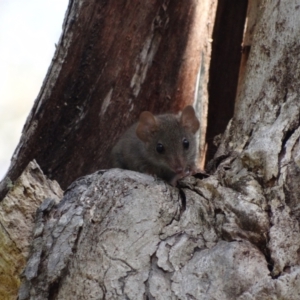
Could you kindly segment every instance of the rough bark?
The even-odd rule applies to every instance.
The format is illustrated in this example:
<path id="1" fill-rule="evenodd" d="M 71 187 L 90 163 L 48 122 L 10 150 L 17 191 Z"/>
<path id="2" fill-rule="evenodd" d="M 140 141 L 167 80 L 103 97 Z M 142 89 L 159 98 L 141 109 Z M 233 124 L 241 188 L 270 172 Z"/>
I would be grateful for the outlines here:
<path id="1" fill-rule="evenodd" d="M 222 145 L 216 155 L 227 153 L 233 150 L 239 152 L 244 166 L 260 180 L 263 193 L 267 200 L 270 212 L 270 222 L 272 226 L 269 233 L 268 246 L 273 267 L 272 274 L 277 276 L 294 266 L 299 265 L 300 238 L 299 221 L 299 186 L 295 183 L 299 181 L 299 168 L 300 106 L 299 101 L 300 79 L 300 72 L 298 67 L 300 43 L 299 44 L 300 20 L 296 16 L 300 8 L 297 1 L 291 1 L 287 3 L 278 1 L 266 3 L 263 9 L 262 15 L 257 26 L 245 74 L 244 84 L 238 100 L 235 115 L 224 136 Z"/>
<path id="2" fill-rule="evenodd" d="M 266 299 L 280 299 L 295 300 L 300 298 L 300 229 L 299 225 L 300 127 L 300 108 L 298 96 L 300 88 L 299 49 L 300 20 L 298 16 L 300 5 L 294 0 L 289 2 L 277 1 L 264 1 L 260 7 L 261 17 L 257 19 L 253 41 L 239 94 L 234 117 L 227 128 L 216 156 L 213 175 L 201 180 L 193 177 L 186 178 L 177 189 L 148 175 L 115 169 L 96 173 L 79 179 L 67 191 L 62 201 L 49 212 L 42 207 L 39 211 L 34 234 L 33 250 L 25 271 L 23 284 L 19 294 L 20 299 L 72 299 L 76 298 L 101 299 Z"/>
<path id="3" fill-rule="evenodd" d="M 207 102 L 204 90 L 208 74 L 209 50 L 207 46 L 210 36 L 213 22 L 215 5 L 216 1 L 171 1 L 167 0 L 143 1 L 133 0 L 112 1 L 70 0 L 63 27 L 63 32 L 49 70 L 37 99 L 24 127 L 21 139 L 12 159 L 11 165 L 7 175 L 0 185 L 0 199 L 7 193 L 7 182 L 16 180 L 29 162 L 35 159 L 45 174 L 51 179 L 55 179 L 64 189 L 77 178 L 109 166 L 109 153 L 118 138 L 128 126 L 135 122 L 141 111 L 149 110 L 155 113 L 168 112 L 177 112 L 187 104 L 193 103 L 197 76 L 201 59 L 206 70 L 200 89 L 204 96 L 202 102 Z"/>
<path id="4" fill-rule="evenodd" d="M 228 162 L 231 167 L 230 173 L 221 172 L 214 176 L 201 180 L 190 177 L 183 181 L 179 189 L 171 187 L 165 183 L 150 176 L 134 172 L 115 169 L 100 172 L 84 177 L 73 183 L 58 206 L 49 213 L 46 204 L 39 211 L 34 234 L 33 251 L 24 273 L 25 279 L 19 293 L 19 299 L 198 299 L 297 299 L 300 292 L 300 265 L 291 266 L 277 278 L 271 277 L 270 272 L 271 265 L 268 244 L 268 235 L 271 229 L 267 199 L 263 196 L 261 186 L 253 174 L 248 173 L 244 168 L 240 159 L 236 157 Z M 283 251 L 288 259 L 292 259 L 292 252 L 289 245 L 275 242 L 276 251 Z"/>
<path id="5" fill-rule="evenodd" d="M 7 195 L 0 204 L 0 299 L 16 299 L 20 282 L 20 274 L 24 268 L 29 254 L 30 246 L 32 239 L 32 234 L 36 209 L 41 205 L 45 198 L 50 198 L 57 202 L 62 198 L 63 194 L 57 182 L 48 180 L 34 160 L 27 167 L 15 183 L 10 185 L 10 189 Z"/>

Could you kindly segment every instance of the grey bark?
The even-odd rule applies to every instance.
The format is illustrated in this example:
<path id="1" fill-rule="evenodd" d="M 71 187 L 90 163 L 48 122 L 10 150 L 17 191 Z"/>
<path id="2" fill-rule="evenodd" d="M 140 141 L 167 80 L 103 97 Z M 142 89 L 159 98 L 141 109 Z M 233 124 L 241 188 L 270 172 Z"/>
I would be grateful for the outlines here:
<path id="1" fill-rule="evenodd" d="M 58 206 L 49 213 L 40 209 L 34 233 L 33 251 L 24 273 L 26 278 L 20 290 L 19 299 L 225 299 L 297 299 L 300 288 L 299 265 L 292 265 L 277 278 L 271 276 L 269 255 L 267 245 L 270 224 L 267 200 L 262 194 L 262 190 L 254 175 L 244 169 L 240 158 L 233 158 L 229 163 L 231 170 L 202 180 L 191 177 L 181 182 L 180 189 L 174 188 L 159 180 L 147 175 L 116 169 L 96 173 L 78 180 L 71 186 Z M 291 259 L 293 251 L 288 244 L 275 243 L 276 249 L 285 253 L 287 259 Z M 222 181 L 230 182 L 227 187 Z"/>
<path id="2" fill-rule="evenodd" d="M 297 1 L 291 1 L 287 3 L 279 2 L 266 2 L 262 9 L 261 17 L 258 23 L 245 73 L 243 86 L 239 94 L 234 118 L 228 127 L 224 136 L 222 144 L 218 151 L 217 156 L 232 151 L 238 151 L 244 166 L 258 178 L 269 207 L 271 228 L 269 233 L 268 246 L 274 267 L 272 274 L 278 276 L 286 269 L 299 264 L 300 235 L 299 226 L 299 188 L 297 184 L 299 180 L 299 163 L 300 111 L 299 92 L 300 72 L 298 65 L 300 58 L 299 46 L 300 20 L 296 16 L 300 8 Z M 288 252 L 282 250 L 288 245 Z"/>

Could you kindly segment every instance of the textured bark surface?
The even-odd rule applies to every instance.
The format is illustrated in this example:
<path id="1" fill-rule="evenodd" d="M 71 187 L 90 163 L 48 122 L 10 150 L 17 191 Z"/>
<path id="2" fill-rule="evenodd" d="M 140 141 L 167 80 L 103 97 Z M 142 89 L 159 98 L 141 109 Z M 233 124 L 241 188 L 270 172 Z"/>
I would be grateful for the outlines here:
<path id="1" fill-rule="evenodd" d="M 178 112 L 186 105 L 194 102 L 197 77 L 201 63 L 206 67 L 198 87 L 203 96 L 202 101 L 207 103 L 206 87 L 210 50 L 208 46 L 214 18 L 215 1 L 181 1 L 157 0 L 153 1 L 123 0 L 118 1 L 70 0 L 63 27 L 63 32 L 49 70 L 37 99 L 24 127 L 22 137 L 14 154 L 8 174 L 0 186 L 0 199 L 6 194 L 8 181 L 15 181 L 30 161 L 36 159 L 44 173 L 51 179 L 56 179 L 64 189 L 77 178 L 109 166 L 109 153 L 118 138 L 128 126 L 135 122 L 141 111 L 150 109 L 153 113 L 170 112 Z"/>
<path id="2" fill-rule="evenodd" d="M 34 225 L 34 219 L 36 210 L 46 198 L 50 198 L 57 202 L 62 198 L 62 192 L 59 186 L 55 181 L 51 181 L 46 178 L 34 160 L 29 164 L 20 177 L 13 185 L 11 184 L 10 189 L 7 195 L 0 204 L 0 299 L 16 299 L 20 282 L 19 277 L 25 266 L 29 254 L 30 246 L 32 240 L 32 233 Z"/>
<path id="3" fill-rule="evenodd" d="M 300 44 L 299 40 L 300 28 L 300 20 L 297 16 L 300 8 L 298 1 L 281 2 L 277 1 L 265 3 L 261 17 L 257 25 L 249 58 L 244 78 L 244 83 L 237 102 L 235 116 L 225 132 L 222 143 L 216 156 L 236 151 L 239 153 L 243 164 L 248 171 L 253 173 L 260 182 L 263 194 L 266 197 L 270 213 L 270 221 L 271 227 L 268 240 L 268 247 L 273 268 L 272 274 L 278 276 L 292 267 L 299 265 L 300 242 L 299 215 L 299 187 L 300 165 L 299 161 L 300 113 L 299 91 L 300 87 L 300 71 L 298 65 L 300 57 Z"/>
<path id="4" fill-rule="evenodd" d="M 71 184 L 60 203 L 48 197 L 39 208 L 36 217 L 31 253 L 22 277 L 23 281 L 19 293 L 19 299 L 215 299 L 229 300 L 276 299 L 296 300 L 300 298 L 300 191 L 299 187 L 300 171 L 300 104 L 299 100 L 300 72 L 298 65 L 300 58 L 300 20 L 298 16 L 300 7 L 296 0 L 286 1 L 263 1 L 256 9 L 258 13 L 249 57 L 240 83 L 238 99 L 234 117 L 228 126 L 222 140 L 212 167 L 212 175 L 203 179 L 192 177 L 185 178 L 176 189 L 159 180 L 144 174 L 115 169 L 98 172 L 81 178 Z M 3 251 L 14 260 L 15 250 L 7 251 L 17 243 L 10 242 Z M 28 250 L 28 246 L 25 242 L 19 247 Z M 11 230 L 7 234 L 13 236 L 17 230 Z M 8 223 L 3 228 L 14 228 Z M 41 185 L 48 186 L 46 179 Z M 5 214 L 15 210 L 7 209 Z"/>
<path id="5" fill-rule="evenodd" d="M 283 271 L 279 277 L 272 277 L 270 256 L 277 252 L 285 253 L 286 260 L 293 260 L 293 251 L 289 245 L 275 241 L 274 247 L 268 247 L 268 236 L 272 230 L 268 209 L 267 199 L 263 196 L 261 187 L 254 174 L 250 174 L 243 168 L 241 159 L 237 157 L 223 163 L 216 175 L 202 180 L 191 177 L 181 183 L 180 189 L 174 188 L 148 175 L 116 169 L 102 171 L 80 179 L 71 185 L 60 204 L 49 212 L 48 206 L 44 204 L 39 211 L 34 233 L 33 250 L 25 271 L 25 279 L 19 293 L 20 299 L 213 299 L 298 299 L 300 291 L 300 266 L 296 264 Z M 223 169 L 227 163 L 232 169 L 224 174 Z"/>
<path id="6" fill-rule="evenodd" d="M 300 51 L 300 33 L 299 4 L 294 0 L 289 2 L 277 1 L 266 1 L 262 3 L 254 34 L 253 41 L 234 116 L 224 135 L 216 156 L 213 175 L 202 180 L 190 177 L 181 182 L 179 188 L 172 187 L 148 175 L 114 169 L 93 174 L 79 179 L 69 188 L 60 204 L 49 211 L 47 202 L 39 211 L 34 237 L 33 250 L 25 271 L 23 284 L 19 294 L 20 299 L 192 299 L 263 299 L 278 299 L 295 300 L 300 298 L 300 229 L 299 225 L 300 129 L 300 104 L 299 100 L 300 70 L 298 66 Z"/>

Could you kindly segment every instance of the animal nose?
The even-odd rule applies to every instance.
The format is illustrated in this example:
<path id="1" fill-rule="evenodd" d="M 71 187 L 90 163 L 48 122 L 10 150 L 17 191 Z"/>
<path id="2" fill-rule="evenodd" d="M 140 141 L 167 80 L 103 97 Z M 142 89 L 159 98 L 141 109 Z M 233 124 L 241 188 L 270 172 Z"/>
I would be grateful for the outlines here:
<path id="1" fill-rule="evenodd" d="M 183 172 L 183 168 L 181 167 L 177 167 L 175 170 L 175 171 L 177 174 L 181 174 Z"/>

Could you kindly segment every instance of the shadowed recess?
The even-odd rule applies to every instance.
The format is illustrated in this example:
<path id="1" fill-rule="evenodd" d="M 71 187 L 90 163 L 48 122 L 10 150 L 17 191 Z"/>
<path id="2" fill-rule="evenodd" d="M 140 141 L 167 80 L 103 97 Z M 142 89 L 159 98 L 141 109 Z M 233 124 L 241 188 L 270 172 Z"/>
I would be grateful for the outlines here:
<path id="1" fill-rule="evenodd" d="M 241 47 L 248 3 L 248 0 L 219 0 L 217 10 L 213 36 L 212 54 L 209 78 L 209 95 L 208 120 L 206 140 L 208 145 L 206 156 L 206 162 L 212 159 L 217 149 L 213 142 L 215 136 L 224 132 L 229 121 L 233 116 L 240 64 L 242 52 Z"/>

